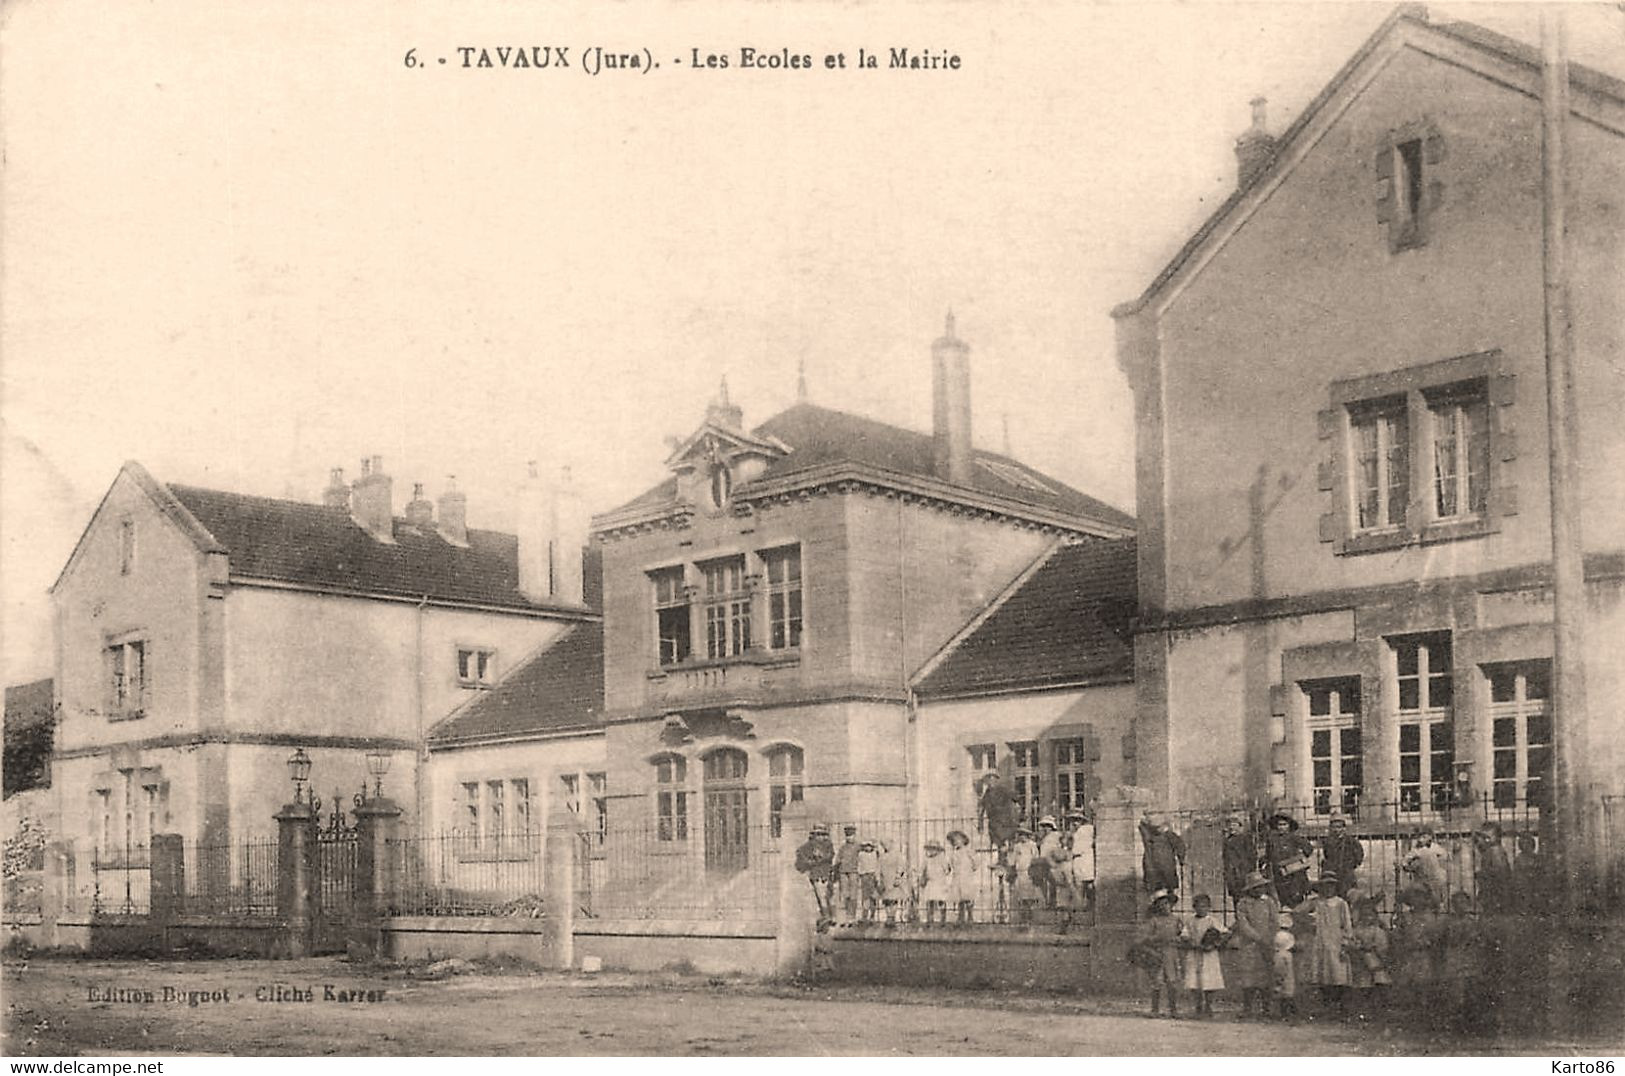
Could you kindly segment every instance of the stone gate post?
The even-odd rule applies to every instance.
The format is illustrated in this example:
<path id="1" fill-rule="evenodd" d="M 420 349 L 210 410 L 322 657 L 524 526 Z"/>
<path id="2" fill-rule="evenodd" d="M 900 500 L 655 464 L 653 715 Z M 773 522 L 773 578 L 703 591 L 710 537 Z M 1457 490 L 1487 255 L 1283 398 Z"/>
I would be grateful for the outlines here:
<path id="1" fill-rule="evenodd" d="M 312 895 L 315 882 L 317 846 L 316 811 L 309 802 L 298 801 L 286 805 L 274 816 L 278 824 L 278 841 L 277 911 L 286 924 L 288 940 L 288 956 L 297 958 L 311 955 L 314 928 Z"/>
<path id="2" fill-rule="evenodd" d="M 1090 959 L 1092 976 L 1100 983 L 1133 976 L 1126 955 L 1146 911 L 1146 896 L 1142 882 L 1142 851 L 1137 827 L 1143 811 L 1154 802 L 1151 791 L 1127 785 L 1107 790 L 1095 803 L 1096 849 L 1096 897 L 1095 930 Z"/>
<path id="3" fill-rule="evenodd" d="M 544 846 L 544 895 L 547 951 L 551 954 L 553 968 L 569 971 L 574 965 L 574 925 L 578 894 L 578 870 L 590 870 L 590 863 L 577 861 L 582 851 L 582 830 L 574 813 L 562 810 L 550 812 Z"/>
<path id="4" fill-rule="evenodd" d="M 383 924 L 390 902 L 396 891 L 397 851 L 391 844 L 398 836 L 402 809 L 390 799 L 379 796 L 364 801 L 355 809 L 357 842 L 356 870 L 352 900 L 353 928 L 349 946 L 351 956 L 372 959 L 384 956 Z"/>
<path id="5" fill-rule="evenodd" d="M 804 803 L 787 803 L 782 811 L 778 858 L 778 904 L 775 937 L 775 974 L 784 979 L 809 971 L 819 914 L 817 902 L 807 877 L 795 869 L 796 849 L 808 837 L 809 811 Z"/>

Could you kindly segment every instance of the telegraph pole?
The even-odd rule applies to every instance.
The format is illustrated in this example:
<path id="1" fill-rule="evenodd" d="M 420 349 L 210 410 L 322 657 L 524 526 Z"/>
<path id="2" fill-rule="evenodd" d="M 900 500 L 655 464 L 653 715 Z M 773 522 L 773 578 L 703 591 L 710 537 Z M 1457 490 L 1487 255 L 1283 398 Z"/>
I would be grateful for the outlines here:
<path id="1" fill-rule="evenodd" d="M 1584 624 L 1586 605 L 1583 560 L 1578 432 L 1573 395 L 1573 358 L 1565 232 L 1567 197 L 1567 132 L 1569 105 L 1569 75 L 1563 11 L 1556 4 L 1541 9 L 1543 271 L 1554 607 L 1553 730 L 1555 765 L 1551 835 L 1555 840 L 1557 875 L 1563 889 L 1563 909 L 1570 914 L 1586 903 L 1601 867 L 1593 848 L 1596 820 L 1586 752 L 1590 742 L 1584 680 Z"/>

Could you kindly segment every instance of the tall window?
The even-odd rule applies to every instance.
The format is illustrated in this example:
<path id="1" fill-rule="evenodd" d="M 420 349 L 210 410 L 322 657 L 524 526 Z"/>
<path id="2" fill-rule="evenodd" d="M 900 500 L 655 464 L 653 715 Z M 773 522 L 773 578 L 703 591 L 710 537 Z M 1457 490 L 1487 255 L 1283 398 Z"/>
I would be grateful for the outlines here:
<path id="1" fill-rule="evenodd" d="M 1419 237 L 1425 194 L 1423 142 L 1420 138 L 1399 142 L 1395 149 L 1395 201 L 1402 246 L 1415 242 Z"/>
<path id="2" fill-rule="evenodd" d="M 971 780 L 970 789 L 973 803 L 979 804 L 979 799 L 983 790 L 984 778 L 997 770 L 997 745 L 990 743 L 968 745 L 966 749 L 968 755 Z"/>
<path id="3" fill-rule="evenodd" d="M 1550 701 L 1550 663 L 1543 660 L 1485 666 L 1490 685 L 1492 742 L 1492 796 L 1496 808 L 1546 807 L 1552 764 L 1552 721 Z"/>
<path id="4" fill-rule="evenodd" d="M 1415 812 L 1423 809 L 1444 810 L 1453 800 L 1454 739 L 1452 718 L 1453 690 L 1451 639 L 1447 632 L 1396 638 L 1391 641 L 1396 656 L 1401 810 Z"/>
<path id="5" fill-rule="evenodd" d="M 803 802 L 804 793 L 803 776 L 804 757 L 801 748 L 785 746 L 773 750 L 769 755 L 769 803 L 771 835 L 776 838 L 782 834 L 782 815 L 786 804 Z"/>
<path id="6" fill-rule="evenodd" d="M 530 833 L 532 814 L 529 781 L 525 779 L 510 780 L 512 824 L 513 830 L 518 833 Z"/>
<path id="7" fill-rule="evenodd" d="M 1031 826 L 1038 816 L 1041 801 L 1040 755 L 1037 742 L 1028 741 L 1009 744 L 1011 759 L 1012 790 L 1023 820 Z"/>
<path id="8" fill-rule="evenodd" d="M 1053 741 L 1052 745 L 1057 793 L 1057 807 L 1062 811 L 1083 810 L 1087 801 L 1085 782 L 1085 775 L 1088 763 L 1086 739 L 1081 738 L 1066 738 Z"/>
<path id="9" fill-rule="evenodd" d="M 687 660 L 691 653 L 689 601 L 685 586 L 683 568 L 679 566 L 651 573 L 655 602 L 659 661 L 661 665 L 671 665 Z"/>
<path id="10" fill-rule="evenodd" d="M 802 630 L 802 595 L 800 548 L 766 551 L 762 556 L 764 564 L 768 590 L 769 646 L 774 650 L 799 647 Z"/>
<path id="11" fill-rule="evenodd" d="M 1350 405 L 1349 413 L 1354 469 L 1350 484 L 1355 503 L 1356 529 L 1365 530 L 1402 526 L 1405 522 L 1409 493 L 1409 425 L 1403 396 Z"/>
<path id="12" fill-rule="evenodd" d="M 708 658 L 715 659 L 736 656 L 745 652 L 750 646 L 750 600 L 745 577 L 745 562 L 743 557 L 732 557 L 701 565 L 704 581 L 703 594 Z"/>
<path id="13" fill-rule="evenodd" d="M 1359 681 L 1356 677 L 1303 683 L 1307 698 L 1313 802 L 1316 814 L 1328 814 L 1335 807 L 1352 816 L 1357 814 L 1363 781 L 1363 764 L 1360 719 L 1361 705 Z"/>
<path id="14" fill-rule="evenodd" d="M 499 844 L 506 831 L 506 825 L 504 795 L 504 782 L 500 780 L 486 781 L 487 804 L 486 821 L 488 835 Z"/>
<path id="15" fill-rule="evenodd" d="M 459 647 L 456 651 L 456 667 L 459 684 L 469 687 L 487 687 L 492 684 L 494 677 L 494 651 L 488 648 L 472 647 Z"/>
<path id="16" fill-rule="evenodd" d="M 688 801 L 686 761 L 683 757 L 672 755 L 656 760 L 657 834 L 659 841 L 685 841 L 688 837 Z"/>
<path id="17" fill-rule="evenodd" d="M 145 642 L 141 640 L 130 640 L 110 646 L 106 652 L 109 675 L 109 703 L 110 715 L 117 718 L 142 716 L 147 704 L 147 656 Z"/>
<path id="18" fill-rule="evenodd" d="M 114 821 L 113 802 L 111 790 L 103 788 L 96 791 L 97 800 L 96 804 L 99 822 L 95 860 L 99 862 L 111 862 L 113 847 Z"/>
<path id="19" fill-rule="evenodd" d="M 469 835 L 477 841 L 481 831 L 482 816 L 481 807 L 481 787 L 479 782 L 462 782 L 463 806 L 462 816 L 464 825 Z"/>
<path id="20" fill-rule="evenodd" d="M 1482 514 L 1486 508 L 1489 465 L 1488 406 L 1485 382 L 1478 380 L 1427 393 L 1428 408 L 1432 424 L 1433 454 L 1434 515 L 1437 519 L 1446 520 Z"/>
<path id="21" fill-rule="evenodd" d="M 588 773 L 586 777 L 588 798 L 590 810 L 589 819 L 590 831 L 597 843 L 602 844 L 606 841 L 608 824 L 607 803 L 607 775 L 603 773 Z"/>

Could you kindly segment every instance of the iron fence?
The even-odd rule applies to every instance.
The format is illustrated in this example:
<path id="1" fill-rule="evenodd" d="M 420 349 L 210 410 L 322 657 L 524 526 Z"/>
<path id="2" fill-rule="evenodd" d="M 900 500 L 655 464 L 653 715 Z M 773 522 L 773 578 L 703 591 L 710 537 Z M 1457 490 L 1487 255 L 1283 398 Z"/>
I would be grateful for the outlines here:
<path id="1" fill-rule="evenodd" d="M 454 830 L 430 834 L 407 833 L 387 842 L 384 853 L 389 858 L 394 882 L 385 905 L 388 914 L 445 916 L 504 915 L 537 916 L 542 913 L 544 833 L 537 830 L 484 834 Z"/>
<path id="2" fill-rule="evenodd" d="M 98 848 L 93 851 L 90 864 L 92 873 L 91 912 L 99 916 L 146 916 L 150 910 L 151 884 L 150 853 L 146 844 L 132 844 L 116 849 Z"/>
<path id="3" fill-rule="evenodd" d="M 277 912 L 277 886 L 279 863 L 279 843 L 276 837 L 252 836 L 229 842 L 189 843 L 183 844 L 184 884 L 180 907 L 184 914 L 226 916 L 275 916 Z"/>
<path id="4" fill-rule="evenodd" d="M 846 820 L 830 827 L 838 868 L 829 890 L 828 916 L 839 923 L 981 924 L 1062 931 L 1094 923 L 1095 834 L 1092 826 L 1057 832 L 1046 840 L 1041 833 L 996 844 L 974 816 L 920 819 Z M 839 868 L 857 865 L 857 873 Z M 849 838 L 856 849 L 843 849 Z"/>
<path id="5" fill-rule="evenodd" d="M 733 825 L 713 819 L 702 836 L 684 825 L 612 826 L 582 834 L 576 848 L 576 906 L 578 914 L 591 918 L 749 920 L 773 918 L 778 907 L 781 842 L 768 826 Z"/>
<path id="6" fill-rule="evenodd" d="M 1441 803 L 1437 809 L 1418 810 L 1413 800 L 1359 803 L 1342 812 L 1348 836 L 1358 843 L 1360 863 L 1349 878 L 1339 878 L 1342 887 L 1376 899 L 1380 914 L 1391 918 L 1402 890 L 1414 886 L 1426 889 L 1443 910 L 1463 894 L 1476 910 L 1538 912 L 1546 906 L 1550 873 L 1540 832 L 1540 803 L 1495 799 L 1487 794 L 1476 801 Z M 1162 812 L 1183 845 L 1178 901 L 1185 908 L 1198 893 L 1210 895 L 1216 912 L 1228 923 L 1234 912 L 1234 882 L 1239 872 L 1258 868 L 1290 904 L 1291 896 L 1310 890 L 1329 872 L 1327 846 L 1333 812 L 1323 804 L 1291 807 L 1235 807 L 1187 808 Z M 1231 818 L 1241 822 L 1241 836 L 1228 873 L 1225 860 L 1226 824 Z M 1271 833 L 1279 828 L 1272 820 L 1284 815 L 1290 821 L 1271 854 Z M 1303 853 L 1300 864 L 1289 854 L 1296 838 Z M 1250 837 L 1254 851 L 1249 864 L 1244 850 Z M 1437 851 L 1423 851 L 1425 841 Z M 1280 870 L 1289 863 L 1298 870 Z"/>

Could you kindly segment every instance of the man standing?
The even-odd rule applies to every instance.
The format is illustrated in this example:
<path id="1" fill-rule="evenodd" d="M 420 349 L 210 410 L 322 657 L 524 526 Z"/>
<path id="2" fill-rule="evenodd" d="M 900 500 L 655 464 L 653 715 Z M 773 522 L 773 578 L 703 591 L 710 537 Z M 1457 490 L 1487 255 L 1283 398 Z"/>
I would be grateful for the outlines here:
<path id="1" fill-rule="evenodd" d="M 1266 852 L 1278 898 L 1283 908 L 1295 908 L 1310 896 L 1308 872 L 1314 845 L 1296 832 L 1299 827 L 1297 820 L 1286 813 L 1278 813 L 1270 818 L 1272 830 L 1267 837 Z"/>
<path id="2" fill-rule="evenodd" d="M 798 849 L 796 855 L 796 869 L 807 876 L 815 894 L 821 923 L 831 917 L 831 885 L 833 874 L 835 853 L 829 834 L 829 826 L 821 823 L 812 826 L 808 838 Z"/>
<path id="3" fill-rule="evenodd" d="M 1348 832 L 1346 817 L 1334 809 L 1328 821 L 1328 833 L 1321 843 L 1322 857 L 1321 876 L 1335 875 L 1337 880 L 1337 895 L 1346 899 L 1349 891 L 1355 884 L 1355 871 L 1363 862 L 1364 850 L 1360 841 Z"/>
<path id="4" fill-rule="evenodd" d="M 1245 820 L 1240 814 L 1229 816 L 1225 822 L 1225 835 L 1222 847 L 1222 862 L 1226 891 L 1239 908 L 1249 876 L 1258 870 L 1260 859 L 1256 837 L 1249 829 Z"/>
<path id="5" fill-rule="evenodd" d="M 999 773 L 994 771 L 985 776 L 979 799 L 979 815 L 985 824 L 987 835 L 992 846 L 1002 854 L 1007 845 L 1015 837 L 1017 826 L 1017 806 L 1015 798 L 1005 786 Z"/>
<path id="6" fill-rule="evenodd" d="M 848 824 L 843 828 L 844 838 L 843 844 L 835 851 L 834 870 L 844 916 L 843 925 L 849 925 L 857 920 L 861 896 L 859 869 L 861 846 L 856 839 L 857 826 Z"/>

